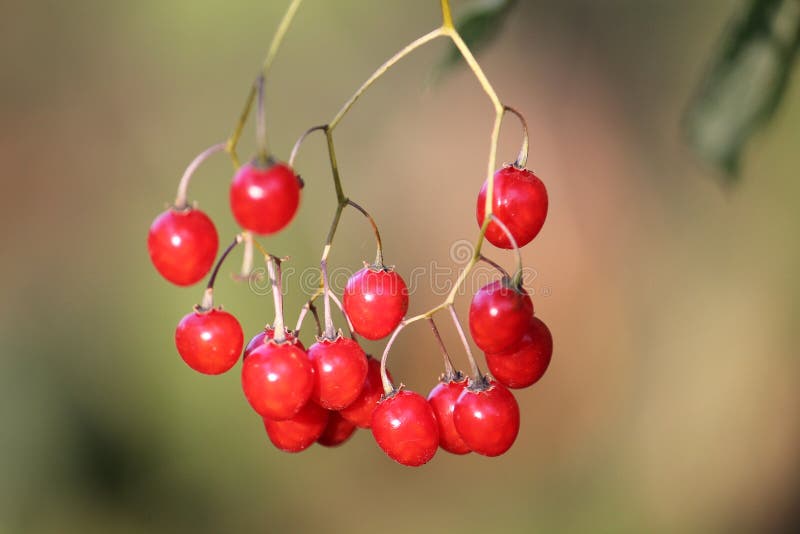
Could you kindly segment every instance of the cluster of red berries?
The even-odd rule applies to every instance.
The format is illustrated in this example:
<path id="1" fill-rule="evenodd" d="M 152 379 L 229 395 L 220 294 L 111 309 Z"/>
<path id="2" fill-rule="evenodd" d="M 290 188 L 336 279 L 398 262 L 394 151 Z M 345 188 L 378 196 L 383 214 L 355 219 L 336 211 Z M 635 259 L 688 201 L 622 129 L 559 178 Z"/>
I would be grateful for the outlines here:
<path id="1" fill-rule="evenodd" d="M 243 331 L 236 317 L 214 305 L 211 296 L 216 273 L 237 240 L 221 256 L 212 274 L 202 303 L 180 321 L 175 332 L 176 349 L 188 366 L 201 373 L 215 375 L 231 370 L 243 353 L 241 381 L 244 394 L 251 407 L 262 417 L 270 441 L 281 450 L 298 453 L 316 442 L 331 447 L 345 442 L 357 428 L 370 428 L 379 446 L 396 462 L 414 467 L 428 462 L 439 447 L 455 454 L 476 453 L 489 456 L 501 455 L 513 444 L 519 429 L 519 408 L 508 388 L 524 388 L 534 383 L 544 374 L 552 355 L 552 339 L 546 325 L 533 316 L 532 300 L 519 283 L 508 277 L 479 289 L 469 309 L 469 329 L 476 344 L 484 351 L 493 379 L 476 371 L 469 381 L 450 367 L 426 399 L 402 386 L 395 388 L 380 361 L 366 355 L 352 334 L 350 339 L 328 327 L 307 350 L 298 338 L 299 333 L 284 327 L 282 301 L 276 299 L 276 322 L 257 333 L 244 348 Z M 158 216 L 149 230 L 148 247 L 152 262 L 160 274 L 175 285 L 192 285 L 210 273 L 218 252 L 218 235 L 210 218 L 197 208 L 178 204 Z M 287 226 L 298 210 L 302 181 L 288 165 L 258 160 L 238 169 L 230 186 L 230 205 L 234 218 L 248 234 L 272 234 Z M 380 263 L 362 268 L 349 279 L 343 295 L 343 309 L 353 333 L 375 341 L 397 332 L 408 311 L 408 290 L 400 274 Z M 528 243 L 540 231 L 547 212 L 547 194 L 541 181 L 531 171 L 512 165 L 501 168 L 494 177 L 493 214 L 484 234 L 488 242 L 508 250 Z M 476 203 L 478 224 L 484 224 L 486 183 Z M 274 292 L 280 292 L 280 275 L 272 280 Z"/>

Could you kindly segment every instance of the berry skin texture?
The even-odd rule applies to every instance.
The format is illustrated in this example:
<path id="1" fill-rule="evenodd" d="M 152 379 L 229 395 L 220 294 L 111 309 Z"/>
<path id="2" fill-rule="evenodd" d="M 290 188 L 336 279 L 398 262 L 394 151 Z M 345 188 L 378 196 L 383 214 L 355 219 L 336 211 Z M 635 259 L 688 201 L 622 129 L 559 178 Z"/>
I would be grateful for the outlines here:
<path id="1" fill-rule="evenodd" d="M 212 375 L 224 373 L 233 367 L 238 360 L 243 344 L 243 332 L 237 319 L 231 314 L 220 309 L 213 309 L 206 311 L 197 309 L 182 318 L 175 331 L 175 341 L 178 352 L 185 362 L 193 369 L 201 373 Z"/>
<path id="2" fill-rule="evenodd" d="M 345 408 L 340 410 L 341 416 L 353 424 L 361 428 L 369 428 L 371 423 L 373 413 L 384 392 L 381 380 L 380 369 L 380 362 L 372 357 L 368 357 L 368 371 L 362 391 L 356 399 Z M 391 381 L 391 375 L 389 377 Z"/>
<path id="3" fill-rule="evenodd" d="M 453 414 L 456 401 L 467 385 L 467 378 L 457 381 L 441 381 L 433 388 L 428 397 L 428 401 L 432 408 L 438 424 L 439 432 L 439 444 L 441 448 L 453 454 L 460 455 L 469 453 L 470 449 L 455 429 Z"/>
<path id="4" fill-rule="evenodd" d="M 553 341 L 551 333 L 545 324 L 536 317 L 532 317 L 529 327 L 518 346 L 511 350 L 506 352 L 486 354 L 486 361 L 490 371 L 496 380 L 507 387 L 516 389 L 530 386 L 538 381 L 544 374 L 548 367 L 551 360 L 553 349 Z"/>
<path id="5" fill-rule="evenodd" d="M 285 420 L 294 417 L 309 401 L 314 385 L 314 369 L 304 351 L 296 344 L 285 342 L 280 344 L 270 341 L 262 344 L 252 351 L 244 361 L 241 378 L 244 393 L 251 406 L 262 417 L 274 420 Z"/>
<path id="6" fill-rule="evenodd" d="M 342 444 L 348 440 L 356 430 L 356 426 L 343 418 L 339 412 L 330 411 L 327 425 L 323 433 L 317 441 L 322 445 L 326 447 L 336 447 Z"/>
<path id="7" fill-rule="evenodd" d="M 366 355 L 358 344 L 349 338 L 337 337 L 334 341 L 324 339 L 313 344 L 308 351 L 308 356 L 316 371 L 312 399 L 321 406 L 329 410 L 340 410 L 346 407 L 357 399 L 363 388 L 368 370 L 368 365 Z"/>
<path id="8" fill-rule="evenodd" d="M 495 353 L 512 349 L 518 344 L 528 328 L 530 319 L 533 314 L 533 304 L 527 292 L 523 289 L 518 290 L 509 286 L 507 280 L 500 280 L 482 287 L 473 297 L 469 311 L 469 328 L 476 345 L 486 353 Z"/>
<path id="9" fill-rule="evenodd" d="M 506 225 L 520 247 L 524 246 L 536 237 L 543 225 L 548 211 L 548 197 L 546 189 L 541 180 L 531 171 L 509 165 L 498 170 L 494 177 L 493 201 L 492 213 Z M 501 227 L 493 221 L 488 226 L 485 236 L 488 241 L 499 248 L 512 249 L 513 245 Z M 476 213 L 478 225 L 482 226 L 485 216 L 485 206 L 488 181 L 483 186 L 478 196 Z"/>
<path id="10" fill-rule="evenodd" d="M 195 284 L 206 276 L 212 267 L 218 251 L 218 234 L 212 221 L 205 213 L 197 209 L 189 208 L 181 210 L 170 208 L 155 218 L 148 232 L 148 249 L 151 260 L 159 273 L 170 282 L 179 286 L 187 286 Z"/>
<path id="11" fill-rule="evenodd" d="M 488 378 L 488 388 L 478 391 L 468 388 L 463 391 L 456 402 L 454 413 L 455 428 L 468 447 L 478 454 L 491 457 L 501 455 L 511 447 L 517 436 L 520 424 L 519 407 L 512 393 L 502 385 Z"/>
<path id="12" fill-rule="evenodd" d="M 370 340 L 376 340 L 384 338 L 396 328 L 407 312 L 409 303 L 407 286 L 401 276 L 392 269 L 377 269 L 366 267 L 356 272 L 348 281 L 343 296 L 343 306 L 345 312 L 352 323 L 356 333 Z"/>
<path id="13" fill-rule="evenodd" d="M 256 348 L 260 345 L 264 344 L 265 340 L 270 340 L 274 338 L 274 329 L 270 325 L 256 334 L 248 343 L 245 347 L 243 355 L 244 359 Z M 305 350 L 305 348 L 301 342 L 295 337 L 295 333 L 287 329 L 285 331 L 286 341 L 295 342 L 300 349 Z"/>
<path id="14" fill-rule="evenodd" d="M 249 163 L 242 166 L 235 174 L 230 189 L 230 206 L 236 220 L 244 229 L 263 235 L 276 233 L 288 225 L 293 218 L 298 208 L 300 199 L 300 184 L 298 178 L 288 166 L 278 163 L 265 168 L 260 167 L 253 163 Z"/>
<path id="15" fill-rule="evenodd" d="M 374 412 L 371 427 L 374 438 L 382 450 L 391 458 L 402 465 L 411 466 L 419 466 L 425 464 L 434 456 L 439 445 L 439 427 L 432 408 L 425 398 L 414 392 L 402 389 L 393 395 L 381 401 Z"/>
<path id="16" fill-rule="evenodd" d="M 329 412 L 313 403 L 308 403 L 291 419 L 277 421 L 264 418 L 265 429 L 271 442 L 280 450 L 293 453 L 305 450 L 321 437 L 327 426 L 329 418 Z"/>

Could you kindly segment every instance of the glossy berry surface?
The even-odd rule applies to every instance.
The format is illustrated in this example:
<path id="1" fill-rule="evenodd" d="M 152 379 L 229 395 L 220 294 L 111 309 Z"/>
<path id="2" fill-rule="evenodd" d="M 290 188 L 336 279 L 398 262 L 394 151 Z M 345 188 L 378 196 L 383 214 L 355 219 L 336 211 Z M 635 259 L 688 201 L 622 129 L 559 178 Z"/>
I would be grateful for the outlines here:
<path id="1" fill-rule="evenodd" d="M 372 414 L 384 392 L 381 380 L 380 367 L 380 362 L 372 357 L 368 357 L 368 372 L 361 392 L 357 398 L 346 407 L 340 410 L 341 415 L 348 421 L 361 428 L 369 428 L 372 420 Z"/>
<path id="2" fill-rule="evenodd" d="M 409 303 L 407 286 L 401 276 L 395 271 L 391 269 L 384 269 L 376 270 L 370 267 L 365 267 L 357 272 L 348 280 L 343 296 L 343 304 L 344 310 L 352 324 L 356 333 L 368 339 L 373 340 L 384 338 L 396 328 L 407 312 Z"/>
<path id="3" fill-rule="evenodd" d="M 522 289 L 518 290 L 509 286 L 507 280 L 500 280 L 482 287 L 473 297 L 469 311 L 469 326 L 471 334 L 476 344 L 482 351 L 494 353 L 512 349 L 518 344 L 528 328 L 529 322 L 533 312 L 533 304 L 528 294 Z"/>
<path id="4" fill-rule="evenodd" d="M 339 412 L 330 411 L 328 421 L 326 427 L 323 433 L 317 440 L 321 445 L 328 447 L 335 447 L 340 445 L 347 441 L 356 430 L 356 426 L 343 418 Z"/>
<path id="5" fill-rule="evenodd" d="M 454 411 L 455 428 L 467 446 L 475 452 L 485 456 L 497 456 L 507 451 L 513 444 L 518 434 L 520 423 L 519 407 L 512 393 L 501 384 L 489 379 L 487 389 L 478 392 L 468 388 L 463 391 L 457 400 Z"/>
<path id="6" fill-rule="evenodd" d="M 205 213 L 197 209 L 189 208 L 182 210 L 170 208 L 155 218 L 148 232 L 148 250 L 152 263 L 163 277 L 175 285 L 184 286 L 195 284 L 208 274 L 215 260 L 218 249 L 218 234 L 212 221 Z"/>
<path id="7" fill-rule="evenodd" d="M 368 369 L 367 358 L 360 346 L 354 341 L 348 338 L 339 337 L 335 340 L 324 339 L 313 344 L 308 351 L 308 356 L 316 371 L 312 395 L 312 399 L 321 406 L 329 410 L 341 410 L 356 400 L 363 388 Z"/>
<path id="8" fill-rule="evenodd" d="M 267 326 L 266 328 L 258 332 L 247 344 L 244 349 L 243 357 L 245 358 L 257 347 L 265 343 L 266 340 L 270 340 L 274 338 L 274 330 L 271 326 Z M 287 329 L 286 328 L 285 333 L 286 341 L 294 341 L 300 349 L 305 350 L 305 348 L 301 342 L 295 337 L 295 333 Z"/>
<path id="9" fill-rule="evenodd" d="M 544 374 L 548 367 L 551 360 L 553 349 L 553 341 L 551 333 L 545 324 L 536 317 L 532 317 L 528 329 L 517 346 L 509 351 L 498 353 L 486 353 L 486 362 L 493 377 L 499 382 L 509 388 L 524 388 L 536 383 Z"/>
<path id="10" fill-rule="evenodd" d="M 548 211 L 548 197 L 546 189 L 541 180 L 531 171 L 510 166 L 506 166 L 496 172 L 494 176 L 493 202 L 492 213 L 505 224 L 517 242 L 518 247 L 522 247 L 534 239 L 543 226 Z M 493 221 L 489 225 L 485 235 L 487 240 L 497 247 L 507 249 L 514 247 L 501 227 Z M 483 224 L 485 216 L 485 206 L 488 181 L 483 186 L 478 196 L 476 214 L 479 227 Z"/>
<path id="11" fill-rule="evenodd" d="M 244 361 L 241 378 L 244 393 L 248 401 L 255 411 L 263 417 L 275 420 L 289 419 L 298 413 L 309 401 L 314 385 L 314 370 L 305 352 L 296 344 L 267 342 L 262 344 L 253 350 Z"/>
<path id="12" fill-rule="evenodd" d="M 258 234 L 271 234 L 279 231 L 289 224 L 297 211 L 300 199 L 300 184 L 298 178 L 288 166 L 279 163 L 263 168 L 251 162 L 242 166 L 236 173 L 230 186 L 230 201 L 231 209 L 236 220 L 243 228 Z"/>
<path id="13" fill-rule="evenodd" d="M 243 335 L 241 327 L 237 319 L 231 314 L 220 309 L 214 309 L 206 311 L 196 310 L 182 318 L 175 331 L 175 341 L 178 352 L 185 362 L 193 369 L 201 373 L 212 375 L 220 374 L 226 372 L 237 362 L 242 349 L 243 341 Z"/>
<path id="14" fill-rule="evenodd" d="M 428 401 L 432 408 L 438 424 L 439 432 L 439 445 L 445 450 L 454 454 L 461 455 L 469 453 L 470 449 L 455 429 L 453 414 L 455 403 L 467 385 L 467 378 L 456 381 L 448 380 L 437 384 L 429 394 Z"/>
<path id="15" fill-rule="evenodd" d="M 264 425 L 269 439 L 277 448 L 286 452 L 301 452 L 317 441 L 326 429 L 329 417 L 329 412 L 313 403 L 309 402 L 291 419 L 277 421 L 264 418 Z"/>
<path id="16" fill-rule="evenodd" d="M 416 393 L 405 390 L 401 390 L 379 403 L 373 414 L 371 429 L 376 442 L 387 455 L 398 463 L 408 466 L 419 466 L 428 462 L 434 455 L 439 445 L 439 428 L 432 408 L 425 398 Z"/>

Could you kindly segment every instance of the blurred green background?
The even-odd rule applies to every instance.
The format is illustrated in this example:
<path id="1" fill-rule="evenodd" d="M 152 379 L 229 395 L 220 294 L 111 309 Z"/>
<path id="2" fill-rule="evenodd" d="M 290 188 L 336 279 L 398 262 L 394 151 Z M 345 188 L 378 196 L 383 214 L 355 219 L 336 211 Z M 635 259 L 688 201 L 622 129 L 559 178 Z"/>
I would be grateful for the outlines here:
<path id="1" fill-rule="evenodd" d="M 0 532 L 23 532 L 762 532 L 796 528 L 800 478 L 798 359 L 800 187 L 800 85 L 792 83 L 776 120 L 749 146 L 739 186 L 725 189 L 681 142 L 679 119 L 737 2 L 730 1 L 520 1 L 498 39 L 478 57 L 504 101 L 527 114 L 533 144 L 529 164 L 546 182 L 552 204 L 545 229 L 523 255 L 537 275 L 529 284 L 538 314 L 553 330 L 556 348 L 550 371 L 537 386 L 519 393 L 523 425 L 515 447 L 497 459 L 441 453 L 426 467 L 411 470 L 392 463 L 362 430 L 340 449 L 312 448 L 296 456 L 275 451 L 241 393 L 237 369 L 213 379 L 191 372 L 175 353 L 174 324 L 200 299 L 202 288 L 178 289 L 162 280 L 149 263 L 144 239 L 150 222 L 172 198 L 181 172 L 195 154 L 229 135 L 286 1 L 148 0 L 129 2 L 40 0 L 4 3 L 0 25 L 0 159 L 2 163 L 0 288 Z M 405 274 L 434 262 L 448 267 L 452 243 L 475 236 L 474 202 L 484 174 L 492 112 L 468 69 L 459 68 L 434 84 L 433 67 L 448 50 L 442 40 L 409 57 L 374 87 L 337 130 L 337 148 L 346 191 L 375 215 L 384 235 L 386 259 Z M 382 60 L 439 23 L 438 1 L 422 0 L 383 2 L 306 0 L 274 67 L 267 105 L 273 149 L 285 157 L 301 131 L 326 121 Z M 311 138 L 296 163 L 306 182 L 300 214 L 288 231 L 264 241 L 270 250 L 291 255 L 295 269 L 316 264 L 335 205 L 323 140 Z M 401 335 L 390 360 L 394 376 L 424 394 L 435 384 L 441 360 L 424 324 Z M 189 193 L 215 220 L 224 243 L 237 231 L 226 205 L 231 162 L 217 155 L 196 176 Z M 216 299 L 240 318 L 248 337 L 272 317 L 271 299 L 222 277 Z M 346 213 L 331 263 L 354 269 L 374 254 L 370 230 L 354 213 Z M 511 119 L 503 129 L 500 158 L 510 162 L 516 153 L 520 130 Z M 411 312 L 425 310 L 440 299 L 424 286 L 412 296 Z M 304 296 L 295 290 L 286 301 L 292 323 Z M 457 361 L 464 362 L 451 327 L 441 323 Z M 511 268 L 512 256 L 492 250 L 492 256 Z M 251 126 L 242 153 L 253 151 Z M 458 300 L 463 317 L 469 298 Z"/>

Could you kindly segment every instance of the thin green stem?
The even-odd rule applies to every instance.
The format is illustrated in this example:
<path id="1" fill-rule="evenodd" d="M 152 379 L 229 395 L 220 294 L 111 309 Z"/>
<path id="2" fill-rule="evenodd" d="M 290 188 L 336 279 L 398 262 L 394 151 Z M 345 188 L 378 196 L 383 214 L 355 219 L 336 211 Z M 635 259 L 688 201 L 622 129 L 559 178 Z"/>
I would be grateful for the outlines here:
<path id="1" fill-rule="evenodd" d="M 492 214 L 490 218 L 493 222 L 499 226 L 509 240 L 516 255 L 516 270 L 512 280 L 514 287 L 519 287 L 521 283 L 523 270 L 523 263 L 520 249 L 514 236 L 504 222 L 499 219 L 496 215 Z"/>
<path id="2" fill-rule="evenodd" d="M 478 381 L 482 380 L 483 376 L 477 364 L 462 326 L 455 310 L 454 306 L 450 305 L 448 307 L 452 319 L 463 345 L 468 358 L 473 380 Z"/>
<path id="3" fill-rule="evenodd" d="M 266 165 L 269 157 L 269 153 L 267 137 L 265 103 L 265 79 L 262 73 L 257 79 L 257 100 L 256 123 L 257 156 L 259 164 Z"/>
<path id="4" fill-rule="evenodd" d="M 455 30 L 449 2 L 449 0 L 440 0 L 442 16 L 443 22 L 441 27 L 452 30 Z"/>
<path id="5" fill-rule="evenodd" d="M 287 164 L 290 168 L 294 168 L 294 164 L 300 148 L 303 143 L 308 136 L 312 133 L 316 131 L 324 131 L 327 129 L 327 125 L 319 125 L 308 129 L 298 138 L 293 147 L 288 160 Z"/>
<path id="6" fill-rule="evenodd" d="M 242 240 L 242 234 L 237 234 L 232 242 L 223 252 L 215 265 L 208 282 L 198 309 L 203 311 L 207 311 L 213 309 L 213 290 L 215 282 L 222 265 L 231 252 Z"/>
<path id="7" fill-rule="evenodd" d="M 275 309 L 275 319 L 273 323 L 274 333 L 273 338 L 276 343 L 280 343 L 285 341 L 285 326 L 283 310 L 282 278 L 281 267 L 281 260 L 273 256 L 265 256 L 268 271 L 272 287 L 274 305 Z"/>
<path id="8" fill-rule="evenodd" d="M 433 317 L 427 317 L 428 321 L 443 357 L 443 361 L 445 369 L 445 373 L 440 379 L 445 382 L 454 380 L 458 374 L 454 369 L 452 361 L 435 322 Z"/>
<path id="9" fill-rule="evenodd" d="M 226 143 L 218 143 L 208 148 L 195 157 L 183 173 L 178 186 L 174 207 L 179 210 L 187 209 L 188 205 L 187 201 L 188 193 L 188 187 L 192 177 L 199 167 L 212 155 L 218 152 L 225 150 Z"/>
<path id="10" fill-rule="evenodd" d="M 514 162 L 514 166 L 520 168 L 526 168 L 529 149 L 529 132 L 527 122 L 524 116 L 520 112 L 508 105 L 504 106 L 505 111 L 509 112 L 516 116 L 520 121 L 523 133 L 523 141 L 519 152 L 516 161 Z"/>
<path id="11" fill-rule="evenodd" d="M 497 270 L 506 278 L 511 278 L 511 275 L 504 268 L 494 261 L 487 257 L 481 254 L 478 261 L 482 261 L 493 267 Z"/>
<path id="12" fill-rule="evenodd" d="M 382 269 L 385 267 L 383 261 L 383 250 L 381 236 L 377 224 L 370 214 L 361 206 L 350 199 L 347 199 L 347 204 L 355 209 L 367 218 L 373 230 L 376 241 L 376 257 L 374 267 L 378 269 Z"/>

